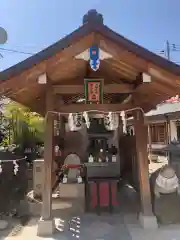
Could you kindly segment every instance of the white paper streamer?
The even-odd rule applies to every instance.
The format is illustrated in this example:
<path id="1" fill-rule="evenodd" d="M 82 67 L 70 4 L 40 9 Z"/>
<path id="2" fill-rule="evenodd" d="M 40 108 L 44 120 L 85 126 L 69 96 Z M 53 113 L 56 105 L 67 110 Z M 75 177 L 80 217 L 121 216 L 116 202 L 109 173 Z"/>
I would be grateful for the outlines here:
<path id="1" fill-rule="evenodd" d="M 109 114 L 104 116 L 104 124 L 106 129 L 110 131 L 116 130 L 118 128 L 119 124 L 119 115 L 117 113 L 109 112 Z"/>
<path id="2" fill-rule="evenodd" d="M 87 128 L 91 127 L 90 126 L 90 123 L 88 113 L 86 112 L 84 112 L 83 115 L 84 118 L 86 123 Z"/>
<path id="3" fill-rule="evenodd" d="M 70 113 L 68 117 L 68 122 L 70 131 L 77 131 L 81 129 L 82 127 L 82 114 L 74 113 Z"/>
<path id="4" fill-rule="evenodd" d="M 19 169 L 19 166 L 16 161 L 16 160 L 13 161 L 14 169 L 14 173 L 16 176 Z"/>
<path id="5" fill-rule="evenodd" d="M 123 126 L 123 133 L 127 133 L 127 129 L 126 116 L 124 110 L 123 112 L 122 110 L 121 115 Z"/>
<path id="6" fill-rule="evenodd" d="M 0 174 L 1 174 L 3 169 L 2 168 L 2 161 L 0 159 Z"/>

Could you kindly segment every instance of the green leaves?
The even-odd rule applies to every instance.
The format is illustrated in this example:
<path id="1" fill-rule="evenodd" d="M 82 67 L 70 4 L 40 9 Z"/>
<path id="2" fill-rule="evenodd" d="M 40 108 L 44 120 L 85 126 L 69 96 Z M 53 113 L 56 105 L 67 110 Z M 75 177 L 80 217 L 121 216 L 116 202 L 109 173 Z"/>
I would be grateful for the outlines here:
<path id="1" fill-rule="evenodd" d="M 23 106 L 15 102 L 11 101 L 5 105 L 4 108 L 4 114 L 7 119 L 8 119 L 9 123 L 11 143 L 14 143 L 22 145 L 33 145 L 38 142 L 43 142 L 44 132 L 44 119 L 37 114 L 30 111 L 30 109 Z"/>

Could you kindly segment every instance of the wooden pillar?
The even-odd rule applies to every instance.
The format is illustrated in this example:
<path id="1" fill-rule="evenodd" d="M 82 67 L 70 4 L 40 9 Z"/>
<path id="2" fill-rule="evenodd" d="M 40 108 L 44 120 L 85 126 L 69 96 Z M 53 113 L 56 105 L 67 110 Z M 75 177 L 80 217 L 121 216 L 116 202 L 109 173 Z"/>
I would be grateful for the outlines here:
<path id="1" fill-rule="evenodd" d="M 152 143 L 151 132 L 151 128 L 149 123 L 148 125 L 148 149 L 149 155 L 149 159 L 151 162 L 152 148 Z"/>
<path id="2" fill-rule="evenodd" d="M 142 111 L 138 110 L 136 110 L 133 115 L 134 115 L 134 122 L 135 134 L 136 142 L 137 160 L 138 170 L 139 180 L 139 184 L 141 203 L 141 211 L 142 215 L 147 216 L 152 216 L 152 209 L 151 198 L 150 187 L 148 169 L 148 154 L 147 147 L 148 133 L 148 129 L 146 125 L 145 127 L 144 120 L 144 115 Z"/>
<path id="3" fill-rule="evenodd" d="M 122 118 L 123 117 L 119 116 L 119 120 L 118 133 L 118 141 L 123 135 L 123 125 Z"/>
<path id="4" fill-rule="evenodd" d="M 52 166 L 54 158 L 54 114 L 50 111 L 53 111 L 53 104 L 54 106 L 52 87 L 48 85 L 46 95 L 46 111 L 45 128 L 45 132 L 44 153 L 44 185 L 42 197 L 43 197 L 42 202 L 42 219 L 45 220 L 51 219 L 52 203 Z"/>

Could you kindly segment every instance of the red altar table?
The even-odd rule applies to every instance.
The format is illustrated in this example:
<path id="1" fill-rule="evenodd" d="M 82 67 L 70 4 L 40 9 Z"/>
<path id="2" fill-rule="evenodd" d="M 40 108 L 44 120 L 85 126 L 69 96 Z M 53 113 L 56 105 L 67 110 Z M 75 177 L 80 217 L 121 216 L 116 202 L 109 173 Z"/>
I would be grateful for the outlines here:
<path id="1" fill-rule="evenodd" d="M 119 203 L 117 199 L 117 186 L 118 180 L 103 179 L 99 179 L 88 183 L 88 186 L 86 186 L 87 190 L 86 191 L 86 201 L 88 208 L 88 209 L 97 210 L 98 213 L 100 213 L 102 208 L 103 209 L 105 208 L 107 209 L 112 213 L 114 207 L 119 205 Z"/>

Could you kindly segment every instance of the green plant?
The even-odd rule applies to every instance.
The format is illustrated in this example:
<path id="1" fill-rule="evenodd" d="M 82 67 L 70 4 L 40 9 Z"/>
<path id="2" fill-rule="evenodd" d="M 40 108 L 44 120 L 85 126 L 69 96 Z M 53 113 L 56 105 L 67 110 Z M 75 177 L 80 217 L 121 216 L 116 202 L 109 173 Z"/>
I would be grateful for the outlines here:
<path id="1" fill-rule="evenodd" d="M 4 108 L 4 114 L 7 119 L 8 119 L 9 125 L 9 133 L 10 131 L 9 137 L 12 138 L 10 142 L 19 145 L 23 148 L 27 147 L 31 147 L 35 146 L 38 142 L 43 142 L 44 134 L 44 119 L 40 116 L 37 114 L 30 111 L 30 109 L 23 106 L 17 103 L 10 101 Z"/>

